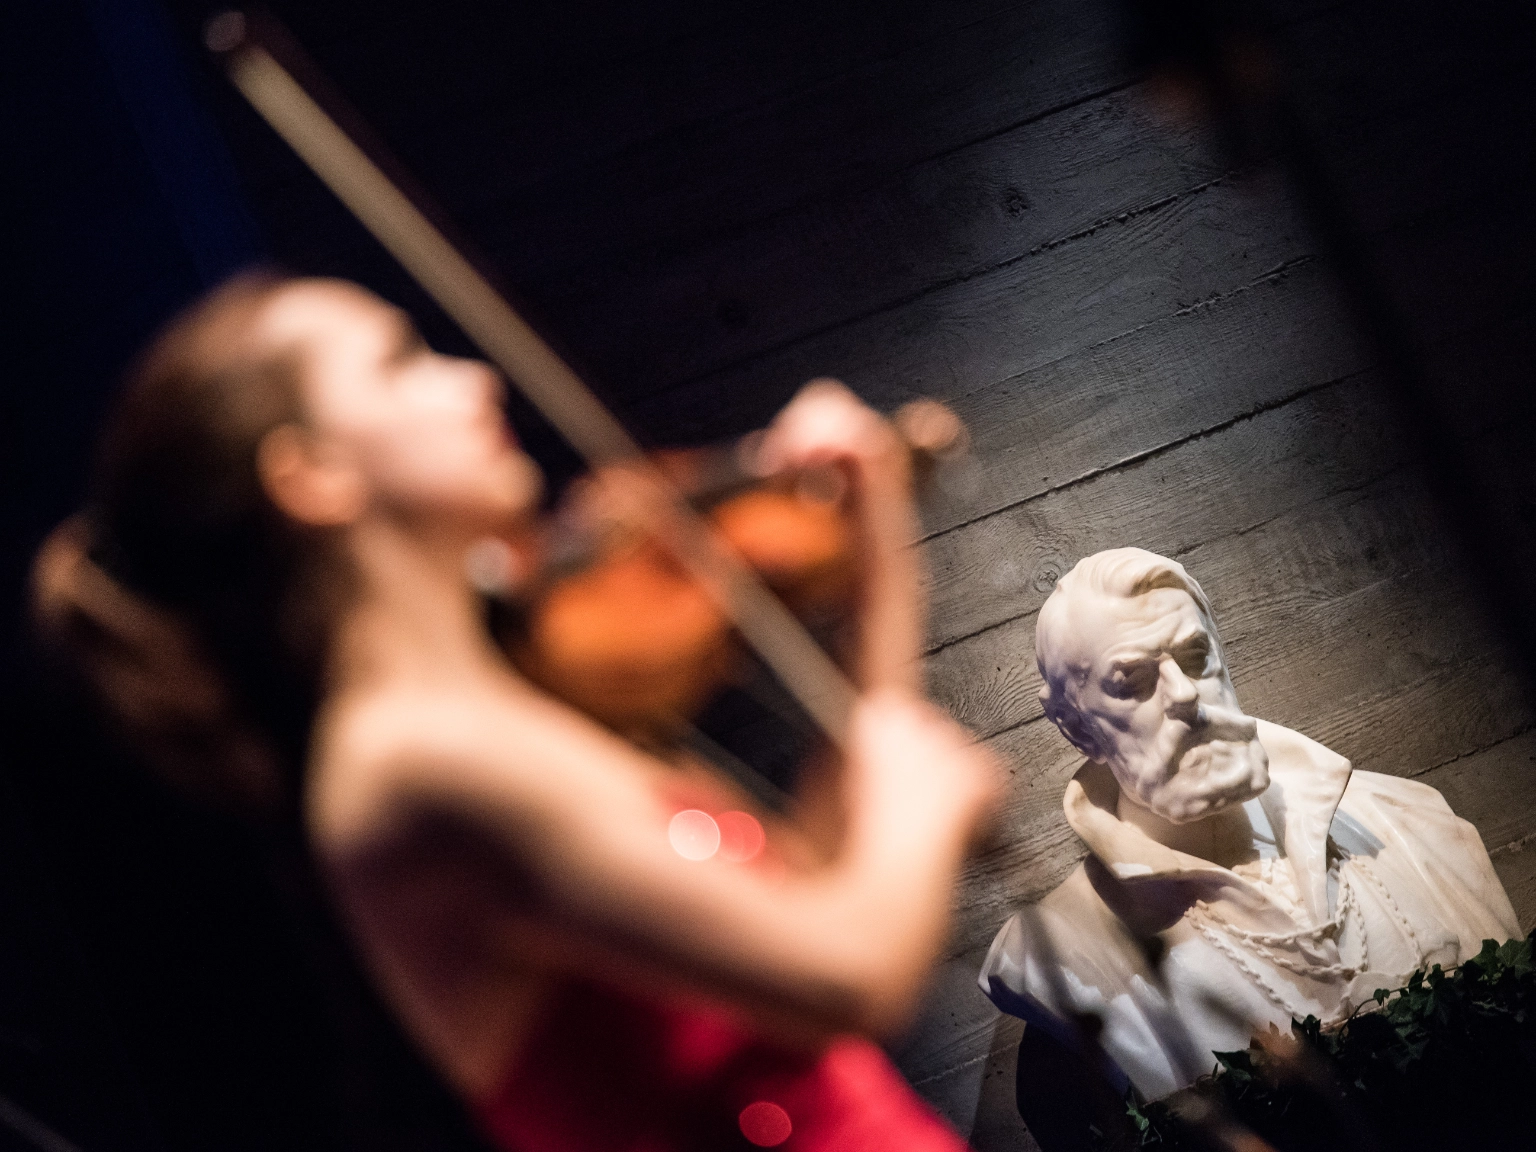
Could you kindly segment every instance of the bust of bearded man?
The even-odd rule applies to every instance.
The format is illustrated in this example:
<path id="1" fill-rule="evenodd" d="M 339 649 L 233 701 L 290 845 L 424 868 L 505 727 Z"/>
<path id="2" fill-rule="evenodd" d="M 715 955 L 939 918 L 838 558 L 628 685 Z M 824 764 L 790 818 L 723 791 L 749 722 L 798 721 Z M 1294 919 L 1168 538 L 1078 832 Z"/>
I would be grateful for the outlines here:
<path id="1" fill-rule="evenodd" d="M 1475 828 L 1454 815 L 1439 792 L 1413 780 L 1353 770 L 1348 760 L 1297 732 L 1244 715 L 1238 703 L 1207 597 L 1181 564 L 1130 547 L 1090 555 L 1062 579 L 1040 611 L 1035 640 L 1045 713 L 1086 759 L 1063 798 L 1067 818 L 1090 854 L 1059 888 L 998 932 L 980 974 L 981 989 L 1001 1008 L 1071 1044 L 1071 1019 L 1091 1012 L 1103 1022 L 1099 1043 L 1119 1074 L 1149 1100 L 1167 1095 L 1213 1069 L 1213 1052 L 1245 1048 L 1254 1032 L 1313 1015 L 1327 1027 L 1340 1023 L 1379 989 L 1397 988 L 1417 968 L 1454 965 L 1476 953 L 1484 939 L 1518 936 L 1519 924 Z"/>

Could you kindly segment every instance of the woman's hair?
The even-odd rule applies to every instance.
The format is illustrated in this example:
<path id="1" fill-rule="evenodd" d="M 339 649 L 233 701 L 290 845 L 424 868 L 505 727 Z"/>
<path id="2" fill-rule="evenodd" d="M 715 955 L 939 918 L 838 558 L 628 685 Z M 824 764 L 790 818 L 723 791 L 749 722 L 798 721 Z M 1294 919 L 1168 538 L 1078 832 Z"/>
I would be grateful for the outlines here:
<path id="1" fill-rule="evenodd" d="M 170 322 L 133 366 L 101 442 L 85 511 L 55 531 L 41 550 L 34 571 L 34 603 L 46 633 L 64 642 L 110 715 L 153 766 L 206 798 L 243 808 L 293 805 L 315 702 L 325 617 L 320 600 L 325 540 L 285 518 L 267 497 L 257 472 L 258 447 L 271 429 L 302 420 L 298 351 L 264 345 L 256 334 L 258 314 L 291 282 L 270 274 L 247 274 L 232 280 Z"/>
<path id="2" fill-rule="evenodd" d="M 256 338 L 260 312 L 292 281 L 261 273 L 232 280 L 169 323 L 131 370 L 103 436 L 85 510 L 56 528 L 38 553 L 33 572 L 33 605 L 44 635 L 64 648 L 127 741 L 161 774 L 197 797 L 256 820 L 254 843 L 318 984 L 336 1044 L 337 1116 L 344 1145 L 385 1149 L 478 1148 L 450 1094 L 410 1046 L 366 980 L 333 914 L 299 815 L 301 774 L 318 687 L 326 625 L 348 585 L 326 537 L 290 521 L 268 500 L 256 469 L 260 443 L 273 428 L 304 419 L 298 349 L 265 346 Z"/>

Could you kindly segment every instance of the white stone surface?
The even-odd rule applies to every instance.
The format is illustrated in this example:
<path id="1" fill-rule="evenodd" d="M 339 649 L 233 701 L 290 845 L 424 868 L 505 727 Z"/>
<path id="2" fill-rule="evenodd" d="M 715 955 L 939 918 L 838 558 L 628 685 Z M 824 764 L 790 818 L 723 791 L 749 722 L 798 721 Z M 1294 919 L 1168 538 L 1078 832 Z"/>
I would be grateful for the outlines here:
<path id="1" fill-rule="evenodd" d="M 1213 1052 L 1245 1047 L 1252 1031 L 1312 1014 L 1329 1026 L 1343 1021 L 1378 989 L 1398 986 L 1415 968 L 1455 964 L 1477 952 L 1483 939 L 1518 935 L 1518 923 L 1475 828 L 1455 816 L 1437 791 L 1413 780 L 1353 770 L 1348 760 L 1302 735 L 1241 713 L 1206 597 L 1179 564 L 1138 549 L 1115 549 L 1088 557 L 1062 579 L 1040 613 L 1035 643 L 1046 713 L 1087 760 L 1066 789 L 1065 816 L 1091 853 L 1072 875 L 1038 905 L 1010 918 L 998 933 L 980 972 L 981 989 L 1002 1009 L 1073 1040 L 1072 1014 L 1095 1013 L 1104 1024 L 1099 1043 L 1143 1096 L 1154 1099 L 1189 1083 L 1214 1065 Z"/>

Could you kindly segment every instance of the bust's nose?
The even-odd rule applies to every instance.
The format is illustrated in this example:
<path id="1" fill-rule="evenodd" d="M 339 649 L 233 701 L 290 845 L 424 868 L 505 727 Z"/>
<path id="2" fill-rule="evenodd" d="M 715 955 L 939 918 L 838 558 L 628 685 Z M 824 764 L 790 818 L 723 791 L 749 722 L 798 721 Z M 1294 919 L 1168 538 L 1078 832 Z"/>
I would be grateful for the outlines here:
<path id="1" fill-rule="evenodd" d="M 1160 689 L 1164 703 L 1165 715 L 1194 725 L 1199 713 L 1199 695 L 1195 684 L 1183 671 L 1171 656 L 1165 656 L 1160 663 Z"/>

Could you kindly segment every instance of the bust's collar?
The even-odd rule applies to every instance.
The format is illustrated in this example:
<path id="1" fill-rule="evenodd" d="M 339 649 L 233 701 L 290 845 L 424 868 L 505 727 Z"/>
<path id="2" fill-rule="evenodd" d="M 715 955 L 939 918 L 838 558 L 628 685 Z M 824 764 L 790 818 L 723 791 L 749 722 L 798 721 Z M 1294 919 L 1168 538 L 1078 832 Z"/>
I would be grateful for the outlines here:
<path id="1" fill-rule="evenodd" d="M 1094 885 L 1123 919 L 1130 905 L 1160 906 L 1175 893 L 1154 893 L 1151 888 L 1173 886 L 1203 889 L 1207 896 L 1218 889 L 1262 918 L 1268 902 L 1246 881 L 1224 867 L 1162 845 L 1116 815 L 1119 789 L 1108 766 L 1088 761 L 1065 789 L 1064 804 L 1066 819 L 1103 867 L 1109 886 L 1121 888 L 1126 900 L 1113 899 L 1100 884 Z M 1350 761 L 1299 733 L 1259 719 L 1258 736 L 1269 757 L 1270 786 L 1259 799 L 1283 854 L 1290 861 L 1300 893 L 1315 924 L 1329 920 L 1326 850 L 1328 831 L 1352 771 Z"/>

